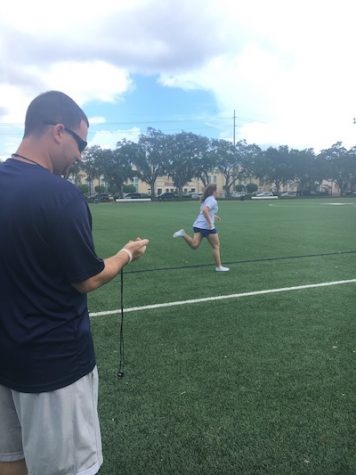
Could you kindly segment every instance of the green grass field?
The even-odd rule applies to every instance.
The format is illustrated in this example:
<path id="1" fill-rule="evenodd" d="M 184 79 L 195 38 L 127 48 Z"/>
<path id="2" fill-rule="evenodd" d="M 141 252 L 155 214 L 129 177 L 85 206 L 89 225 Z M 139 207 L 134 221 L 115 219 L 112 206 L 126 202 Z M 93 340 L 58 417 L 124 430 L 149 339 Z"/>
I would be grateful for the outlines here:
<path id="1" fill-rule="evenodd" d="M 120 315 L 92 316 L 92 327 L 96 347 L 100 379 L 99 409 L 102 429 L 104 462 L 100 475 L 136 474 L 356 474 L 356 396 L 355 371 L 356 349 L 356 282 L 305 289 L 126 312 L 124 325 L 125 345 L 125 378 L 117 380 Z M 151 239 L 145 258 L 126 267 L 124 275 L 124 302 L 127 309 L 149 305 L 356 279 L 356 199 L 233 201 L 219 203 L 222 222 L 218 227 L 222 249 L 222 261 L 232 269 L 227 273 L 215 273 L 210 246 L 205 241 L 197 252 L 189 249 L 181 239 L 172 239 L 172 233 L 183 226 L 188 232 L 199 208 L 199 202 L 100 204 L 92 206 L 96 251 L 103 257 L 113 254 L 129 239 L 139 236 Z M 120 277 L 88 296 L 91 314 L 118 309 L 120 302 Z"/>

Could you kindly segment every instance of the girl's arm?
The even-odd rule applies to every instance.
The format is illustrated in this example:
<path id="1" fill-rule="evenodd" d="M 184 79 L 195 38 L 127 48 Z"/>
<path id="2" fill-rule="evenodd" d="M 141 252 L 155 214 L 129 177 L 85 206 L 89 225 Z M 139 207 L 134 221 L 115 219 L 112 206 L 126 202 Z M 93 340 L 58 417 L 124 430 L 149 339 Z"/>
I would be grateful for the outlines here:
<path id="1" fill-rule="evenodd" d="M 208 223 L 209 227 L 209 228 L 213 228 L 213 225 L 210 218 L 209 213 L 210 209 L 207 205 L 206 207 L 204 207 L 202 211 Z"/>

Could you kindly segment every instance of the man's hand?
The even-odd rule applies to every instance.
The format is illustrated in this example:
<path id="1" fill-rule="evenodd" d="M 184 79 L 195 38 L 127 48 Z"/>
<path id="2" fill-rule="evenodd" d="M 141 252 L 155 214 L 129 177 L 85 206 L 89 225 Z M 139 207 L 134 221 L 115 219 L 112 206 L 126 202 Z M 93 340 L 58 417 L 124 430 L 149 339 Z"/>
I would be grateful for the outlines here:
<path id="1" fill-rule="evenodd" d="M 136 260 L 143 256 L 146 250 L 149 240 L 147 239 L 142 239 L 138 236 L 135 241 L 130 240 L 123 248 L 123 249 L 127 249 L 132 255 L 132 260 Z"/>
<path id="2" fill-rule="evenodd" d="M 79 293 L 85 293 L 93 291 L 112 279 L 118 274 L 123 267 L 133 260 L 136 260 L 143 256 L 144 253 L 149 242 L 147 239 L 142 239 L 138 237 L 135 241 L 130 241 L 119 251 L 114 256 L 104 259 L 105 267 L 103 271 L 82 282 L 72 283 L 72 285 Z"/>

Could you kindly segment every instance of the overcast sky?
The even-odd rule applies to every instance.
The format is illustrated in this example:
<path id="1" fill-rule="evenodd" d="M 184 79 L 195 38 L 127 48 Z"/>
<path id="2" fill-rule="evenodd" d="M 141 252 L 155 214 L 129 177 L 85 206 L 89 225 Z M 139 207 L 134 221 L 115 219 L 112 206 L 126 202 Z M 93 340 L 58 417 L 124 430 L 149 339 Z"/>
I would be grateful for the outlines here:
<path id="1" fill-rule="evenodd" d="M 122 137 L 134 139 L 150 125 L 167 133 L 184 130 L 213 137 L 233 139 L 233 111 L 236 110 L 236 140 L 243 139 L 261 145 L 286 145 L 299 149 L 312 147 L 317 151 L 341 140 L 347 148 L 356 145 L 356 126 L 352 123 L 356 112 L 356 51 L 355 34 L 356 2 L 351 0 L 103 0 L 99 2 L 63 0 L 59 3 L 37 0 L 26 2 L 14 0 L 0 5 L 0 158 L 13 152 L 21 139 L 25 111 L 30 100 L 39 93 L 52 89 L 60 90 L 72 96 L 86 111 L 91 122 L 89 143 L 111 148 Z"/>

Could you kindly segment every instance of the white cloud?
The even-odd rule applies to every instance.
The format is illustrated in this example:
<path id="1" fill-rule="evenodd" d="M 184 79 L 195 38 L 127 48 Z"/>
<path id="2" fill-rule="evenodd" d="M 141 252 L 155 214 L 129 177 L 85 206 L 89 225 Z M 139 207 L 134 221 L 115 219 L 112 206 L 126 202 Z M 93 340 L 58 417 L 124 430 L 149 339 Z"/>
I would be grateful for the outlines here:
<path id="1" fill-rule="evenodd" d="M 44 91 L 54 89 L 62 90 L 71 96 L 82 106 L 91 101 L 106 103 L 116 102 L 133 87 L 130 77 L 131 73 L 147 73 L 158 74 L 162 71 L 178 71 L 203 63 L 214 53 L 223 49 L 223 43 L 219 36 L 219 29 L 215 22 L 214 12 L 204 0 L 129 0 L 102 0 L 99 4 L 83 0 L 73 1 L 63 0 L 58 8 L 43 0 L 34 0 L 28 4 L 15 0 L 0 6 L 0 62 L 2 66 L 0 81 L 0 123 L 8 122 L 19 125 L 23 123 L 26 109 L 33 97 Z M 190 25 L 193 17 L 195 25 Z"/>
<path id="2" fill-rule="evenodd" d="M 107 122 L 106 118 L 101 116 L 92 116 L 94 117 L 89 117 L 89 121 L 90 125 L 94 125 L 103 124 Z"/>
<path id="3" fill-rule="evenodd" d="M 48 70 L 46 76 L 48 84 L 55 89 L 64 90 L 80 104 L 85 104 L 94 98 L 99 101 L 106 102 L 115 102 L 115 98 L 129 89 L 131 83 L 127 72 L 118 68 L 113 65 L 100 61 L 82 63 L 72 62 L 66 62 L 53 64 Z"/>
<path id="4" fill-rule="evenodd" d="M 37 90 L 38 84 L 32 87 L 28 84 L 26 88 L 19 84 L 10 85 L 7 83 L 0 83 L 0 99 L 4 111 L 2 114 L 2 122 L 19 122 L 23 121 L 26 109 L 31 99 L 38 93 L 51 89 L 62 90 L 71 96 L 81 105 L 82 105 L 94 99 L 99 101 L 108 102 L 114 102 L 116 98 L 131 88 L 131 82 L 128 73 L 110 64 L 98 61 L 84 63 L 74 62 L 60 62 L 49 65 L 47 67 L 35 65 L 30 67 L 24 68 L 23 75 L 26 73 L 28 78 L 33 77 L 41 78 L 39 91 Z"/>
<path id="5" fill-rule="evenodd" d="M 137 142 L 141 133 L 140 129 L 136 127 L 135 128 L 118 130 L 108 131 L 109 130 L 95 132 L 93 136 L 89 142 L 89 146 L 98 145 L 104 149 L 115 149 L 117 142 L 124 139 L 132 141 Z"/>
<path id="6" fill-rule="evenodd" d="M 82 105 L 92 101 L 115 103 L 132 89 L 131 74 L 159 74 L 162 85 L 211 91 L 215 96 L 221 116 L 231 116 L 235 108 L 237 115 L 237 138 L 246 138 L 249 142 L 283 144 L 292 146 L 321 148 L 341 139 L 348 147 L 356 143 L 356 126 L 352 126 L 352 119 L 356 112 L 356 45 L 354 37 L 355 0 L 301 0 L 294 2 L 278 0 L 102 0 L 99 4 L 92 2 L 62 0 L 60 9 L 43 0 L 33 0 L 29 4 L 15 0 L 0 7 L 0 61 L 3 69 L 0 81 L 0 121 L 21 124 L 29 101 L 38 93 L 50 89 L 64 90 Z M 112 132 L 108 132 L 107 141 L 111 143 Z M 221 130 L 224 136 L 229 132 Z"/>
<path id="7" fill-rule="evenodd" d="M 97 3 L 80 0 L 76 2 L 62 1 L 60 9 L 56 10 L 55 23 L 53 19 L 53 6 L 41 0 L 33 0 L 26 8 L 22 15 L 18 16 L 19 0 L 13 0 L 0 19 L 4 46 L 2 54 L 8 53 L 8 58 L 25 66 L 32 63 L 46 64 L 73 60 L 77 61 L 100 60 L 111 63 L 121 68 L 130 68 L 131 71 L 156 73 L 162 70 L 179 70 L 194 64 L 201 64 L 214 52 L 222 51 L 225 43 L 216 20 L 217 12 L 204 0 L 169 0 L 114 1 L 102 0 L 99 9 Z M 216 0 L 210 0 L 211 5 L 216 5 Z"/>
<path id="8" fill-rule="evenodd" d="M 356 113 L 356 89 L 354 85 L 356 70 L 354 59 L 356 51 L 352 25 L 356 10 L 356 4 L 346 0 L 339 2 L 303 1 L 296 3 L 277 1 L 262 2 L 257 0 L 246 2 L 234 2 L 235 9 L 229 0 L 222 0 L 228 11 L 225 26 L 233 38 L 232 25 L 236 30 L 237 48 L 232 47 L 224 54 L 216 56 L 202 67 L 179 74 L 161 74 L 162 84 L 185 88 L 204 88 L 214 92 L 222 114 L 231 115 L 236 108 L 238 131 L 238 137 L 253 142 L 265 144 L 287 144 L 297 147 L 327 147 L 339 139 L 349 146 L 356 144 L 356 128 L 352 128 L 352 118 Z M 249 29 L 243 37 L 240 30 Z"/>

